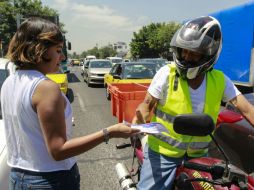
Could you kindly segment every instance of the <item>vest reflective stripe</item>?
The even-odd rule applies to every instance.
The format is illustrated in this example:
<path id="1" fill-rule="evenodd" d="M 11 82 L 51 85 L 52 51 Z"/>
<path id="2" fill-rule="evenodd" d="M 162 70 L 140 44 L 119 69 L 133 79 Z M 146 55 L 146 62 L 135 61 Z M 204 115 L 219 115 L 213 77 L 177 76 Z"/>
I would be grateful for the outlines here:
<path id="1" fill-rule="evenodd" d="M 176 147 L 180 149 L 186 150 L 188 147 L 189 143 L 180 142 L 175 139 L 174 139 L 169 136 L 167 136 L 163 134 L 153 134 L 153 136 L 161 140 L 162 141 L 167 143 L 171 145 L 172 146 Z"/>
<path id="2" fill-rule="evenodd" d="M 169 136 L 168 136 L 161 134 L 156 134 L 152 135 L 167 143 L 171 145 L 172 146 L 177 147 L 177 148 L 186 150 L 187 148 L 194 149 L 201 149 L 208 148 L 209 144 L 209 142 L 192 142 L 190 143 L 180 142 L 175 139 L 174 139 Z M 171 123 L 173 122 L 175 117 L 169 114 L 165 113 L 160 110 L 156 110 L 155 112 L 156 116 Z"/>
<path id="3" fill-rule="evenodd" d="M 190 143 L 188 148 L 193 149 L 204 149 L 209 147 L 210 142 L 192 142 Z"/>
<path id="4" fill-rule="evenodd" d="M 155 111 L 155 115 L 160 118 L 171 123 L 173 123 L 175 117 L 160 110 L 156 109 Z"/>
<path id="5" fill-rule="evenodd" d="M 209 144 L 209 142 L 190 142 L 192 143 L 186 142 L 180 142 L 175 139 L 174 139 L 169 136 L 168 136 L 161 134 L 154 134 L 153 136 L 171 145 L 172 146 L 176 147 L 180 149 L 187 150 L 187 148 L 194 149 L 194 150 L 197 149 L 201 149 L 208 148 Z"/>
<path id="6" fill-rule="evenodd" d="M 169 85 L 167 97 L 165 105 L 158 104 L 156 108 L 155 114 L 151 121 L 156 122 L 160 122 L 168 129 L 169 133 L 163 133 L 163 135 L 155 136 L 149 135 L 148 140 L 148 144 L 150 148 L 156 152 L 160 153 L 167 156 L 174 157 L 180 157 L 187 153 L 189 157 L 190 156 L 201 156 L 207 153 L 207 148 L 209 145 L 211 139 L 210 136 L 200 137 L 193 137 L 186 135 L 177 134 L 173 129 L 172 122 L 175 116 L 179 114 L 183 114 L 192 113 L 192 107 L 188 84 L 187 81 L 180 78 L 178 80 L 178 88 L 174 89 L 175 74 L 176 69 L 174 64 L 169 64 L 170 72 L 168 81 Z M 209 114 L 213 118 L 214 122 L 216 122 L 220 107 L 220 103 L 223 96 L 224 91 L 225 87 L 225 82 L 224 75 L 221 71 L 213 70 L 206 74 L 206 88 L 204 109 L 204 113 Z"/>

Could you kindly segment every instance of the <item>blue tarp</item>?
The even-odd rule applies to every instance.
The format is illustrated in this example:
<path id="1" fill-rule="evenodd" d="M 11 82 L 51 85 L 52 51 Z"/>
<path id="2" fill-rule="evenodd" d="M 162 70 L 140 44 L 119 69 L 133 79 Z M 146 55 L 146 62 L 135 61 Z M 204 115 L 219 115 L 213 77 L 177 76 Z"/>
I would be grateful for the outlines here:
<path id="1" fill-rule="evenodd" d="M 223 71 L 231 80 L 236 81 L 245 82 L 249 82 L 250 69 L 251 51 L 252 47 L 254 47 L 254 38 L 253 40 L 254 32 L 254 3 L 249 3 L 241 6 L 236 7 L 211 14 L 210 15 L 218 19 L 221 25 L 222 30 L 223 40 L 222 51 L 217 63 L 216 62 L 215 68 Z"/>

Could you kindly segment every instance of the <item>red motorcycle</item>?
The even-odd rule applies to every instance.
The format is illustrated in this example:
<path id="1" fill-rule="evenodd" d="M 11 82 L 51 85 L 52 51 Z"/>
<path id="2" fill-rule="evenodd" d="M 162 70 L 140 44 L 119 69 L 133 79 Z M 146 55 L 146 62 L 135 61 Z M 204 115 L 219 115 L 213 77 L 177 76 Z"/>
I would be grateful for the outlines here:
<path id="1" fill-rule="evenodd" d="M 194 136 L 203 136 L 210 135 L 215 146 L 220 154 L 221 158 L 220 159 L 213 157 L 204 157 L 191 159 L 183 162 L 177 169 L 177 171 L 173 189 L 184 190 L 254 190 L 254 175 L 245 172 L 243 167 L 240 168 L 235 166 L 235 164 L 231 163 L 231 158 L 229 158 L 223 149 L 226 148 L 221 146 L 217 138 L 214 137 L 213 133 L 215 126 L 210 116 L 203 114 L 183 114 L 175 117 L 173 124 L 174 130 L 180 134 Z M 127 144 L 117 145 L 117 149 L 120 149 L 128 147 L 133 147 L 134 151 L 133 158 L 132 169 L 128 170 L 124 164 L 118 163 L 116 166 L 116 170 L 118 175 L 121 188 L 125 190 L 129 189 L 131 190 L 135 190 L 137 182 L 138 182 L 143 161 L 143 153 L 142 146 L 138 138 L 131 138 L 131 143 Z M 215 135 L 217 130 L 223 129 L 223 124 L 234 123 L 243 119 L 241 115 L 228 110 L 220 113 L 215 130 Z M 135 171 L 133 168 L 135 158 L 137 158 L 138 163 L 138 167 Z M 133 180 L 135 176 L 137 176 L 137 180 Z M 241 139 L 243 142 L 245 139 Z M 244 147 L 240 147 L 242 150 Z"/>

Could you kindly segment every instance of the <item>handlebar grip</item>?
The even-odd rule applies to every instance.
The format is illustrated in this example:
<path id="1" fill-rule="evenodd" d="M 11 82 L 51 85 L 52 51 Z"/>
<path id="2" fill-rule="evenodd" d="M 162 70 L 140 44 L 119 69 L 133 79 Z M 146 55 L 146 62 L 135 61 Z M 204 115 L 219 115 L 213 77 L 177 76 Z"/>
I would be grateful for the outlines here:
<path id="1" fill-rule="evenodd" d="M 212 176 L 212 177 L 214 180 L 222 178 L 224 174 L 225 168 L 228 167 L 224 164 L 218 163 L 220 164 L 216 164 L 209 166 L 202 164 L 195 163 L 193 162 L 183 161 L 183 167 L 200 171 L 209 172 Z"/>
<path id="2" fill-rule="evenodd" d="M 211 172 L 212 172 L 212 167 L 210 166 L 205 165 L 192 162 L 184 161 L 183 162 L 183 167 L 196 170 L 200 171 Z"/>
<path id="3" fill-rule="evenodd" d="M 118 149 L 123 149 L 129 147 L 131 147 L 131 144 L 129 143 L 122 143 L 124 144 L 116 145 L 117 150 Z"/>

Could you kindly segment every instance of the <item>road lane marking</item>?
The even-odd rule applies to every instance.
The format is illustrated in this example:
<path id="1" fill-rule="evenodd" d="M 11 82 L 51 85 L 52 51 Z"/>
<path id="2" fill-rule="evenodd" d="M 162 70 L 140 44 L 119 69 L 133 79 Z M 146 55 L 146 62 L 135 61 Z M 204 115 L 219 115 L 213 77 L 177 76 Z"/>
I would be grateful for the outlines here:
<path id="1" fill-rule="evenodd" d="M 85 112 L 87 111 L 84 105 L 84 103 L 79 93 L 76 93 L 76 94 L 78 98 L 79 103 L 82 111 Z"/>

